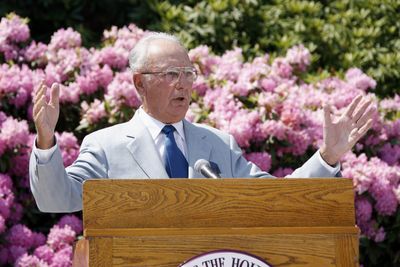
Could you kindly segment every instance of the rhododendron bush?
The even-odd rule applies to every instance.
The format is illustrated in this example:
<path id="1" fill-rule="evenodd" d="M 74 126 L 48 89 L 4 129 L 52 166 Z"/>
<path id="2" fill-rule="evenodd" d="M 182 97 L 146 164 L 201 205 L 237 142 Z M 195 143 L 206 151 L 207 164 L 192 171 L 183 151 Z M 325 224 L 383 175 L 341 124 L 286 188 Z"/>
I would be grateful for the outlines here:
<path id="1" fill-rule="evenodd" d="M 222 56 L 214 55 L 207 46 L 200 46 L 188 52 L 200 75 L 194 84 L 193 100 L 186 118 L 191 121 L 208 124 L 234 135 L 246 158 L 254 162 L 262 169 L 280 177 L 290 174 L 317 150 L 322 141 L 322 105 L 329 103 L 338 115 L 359 94 L 369 95 L 377 107 L 372 129 L 342 160 L 342 175 L 354 181 L 357 223 L 362 232 L 361 249 L 361 262 L 368 266 L 381 260 L 399 261 L 398 253 L 400 229 L 400 96 L 388 99 L 377 99 L 373 90 L 380 85 L 357 68 L 350 68 L 342 78 L 322 72 L 318 77 L 306 74 L 311 56 L 307 49 L 299 45 L 288 50 L 283 57 L 272 58 L 267 54 L 245 63 L 240 48 L 225 52 Z M 30 39 L 30 31 L 26 20 L 12 14 L 0 21 L 0 237 L 0 265 L 33 266 L 70 266 L 73 243 L 82 232 L 82 221 L 75 215 L 65 215 L 53 218 L 50 227 L 43 229 L 44 221 L 33 219 L 39 214 L 29 189 L 28 161 L 35 135 L 35 131 L 32 119 L 32 94 L 42 79 L 49 87 L 54 81 L 62 84 L 60 94 L 61 110 L 56 137 L 61 149 L 65 167 L 74 162 L 79 151 L 79 144 L 85 135 L 95 130 L 130 119 L 141 103 L 132 81 L 128 63 L 129 51 L 146 32 L 133 25 L 106 30 L 100 47 L 85 48 L 81 44 L 80 34 L 72 29 L 61 29 L 54 33 L 48 45 Z"/>

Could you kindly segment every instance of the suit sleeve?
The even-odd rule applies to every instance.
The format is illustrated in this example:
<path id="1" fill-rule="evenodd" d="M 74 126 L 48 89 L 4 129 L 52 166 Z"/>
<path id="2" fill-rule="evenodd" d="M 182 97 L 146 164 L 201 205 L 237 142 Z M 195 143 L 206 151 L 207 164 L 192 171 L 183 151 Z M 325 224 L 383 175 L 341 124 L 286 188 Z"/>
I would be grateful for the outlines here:
<path id="1" fill-rule="evenodd" d="M 272 178 L 273 176 L 266 172 L 260 170 L 258 166 L 251 162 L 246 160 L 243 155 L 241 150 L 234 138 L 230 134 L 230 143 L 231 159 L 232 177 L 237 178 L 255 177 Z"/>
<path id="2" fill-rule="evenodd" d="M 64 168 L 60 149 L 58 147 L 47 163 L 43 164 L 38 163 L 38 159 L 34 152 L 31 153 L 29 170 L 31 190 L 39 209 L 44 212 L 72 212 L 82 210 L 82 183 L 87 179 L 108 177 L 107 172 L 107 163 L 104 152 L 101 147 L 94 138 L 89 135 L 83 141 L 78 158 L 70 167 Z"/>
<path id="3" fill-rule="evenodd" d="M 243 157 L 242 152 L 240 148 L 233 137 L 230 136 L 231 161 L 232 171 L 232 177 L 253 177 L 268 178 L 275 177 L 270 174 L 266 172 L 262 171 L 254 164 L 248 161 Z M 328 168 L 325 163 L 322 165 L 318 150 L 314 155 L 299 168 L 294 171 L 291 175 L 287 176 L 289 178 L 296 178 L 329 177 L 340 177 L 341 175 L 337 168 Z"/>

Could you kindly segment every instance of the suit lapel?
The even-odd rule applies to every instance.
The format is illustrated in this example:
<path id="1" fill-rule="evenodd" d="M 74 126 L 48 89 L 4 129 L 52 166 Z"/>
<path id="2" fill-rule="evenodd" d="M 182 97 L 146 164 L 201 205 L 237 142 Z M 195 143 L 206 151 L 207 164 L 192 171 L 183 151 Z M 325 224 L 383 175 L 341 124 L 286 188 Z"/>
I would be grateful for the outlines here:
<path id="1" fill-rule="evenodd" d="M 188 157 L 189 169 L 188 174 L 189 178 L 196 178 L 203 177 L 202 175 L 194 171 L 194 165 L 198 159 L 202 159 L 209 160 L 212 147 L 207 141 L 207 137 L 206 133 L 199 128 L 195 126 L 189 122 L 183 119 L 184 126 L 185 136 L 188 152 Z"/>
<path id="2" fill-rule="evenodd" d="M 150 134 L 140 119 L 136 112 L 134 116 L 127 124 L 126 134 L 124 132 L 125 138 L 129 138 L 127 148 L 130 152 L 137 163 L 145 174 L 150 178 L 169 178 L 164 166 L 160 158 L 160 156 L 155 147 L 154 142 Z"/>

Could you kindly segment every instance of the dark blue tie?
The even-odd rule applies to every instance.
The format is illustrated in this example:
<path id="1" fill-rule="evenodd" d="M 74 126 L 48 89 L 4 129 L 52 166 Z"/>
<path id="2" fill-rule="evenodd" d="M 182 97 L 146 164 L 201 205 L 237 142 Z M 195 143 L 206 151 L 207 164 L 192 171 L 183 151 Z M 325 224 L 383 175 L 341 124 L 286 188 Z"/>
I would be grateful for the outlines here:
<path id="1" fill-rule="evenodd" d="M 166 137 L 165 144 L 165 160 L 166 170 L 170 178 L 188 178 L 188 163 L 185 157 L 177 145 L 174 136 L 174 132 L 176 129 L 171 125 L 166 125 L 162 130 Z"/>

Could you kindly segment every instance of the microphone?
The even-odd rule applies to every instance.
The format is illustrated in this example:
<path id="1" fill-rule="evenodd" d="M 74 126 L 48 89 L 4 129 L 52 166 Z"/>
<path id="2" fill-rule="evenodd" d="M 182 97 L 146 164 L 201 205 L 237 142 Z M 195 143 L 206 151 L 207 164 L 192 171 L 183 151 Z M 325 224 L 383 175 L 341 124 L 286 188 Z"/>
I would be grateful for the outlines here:
<path id="1" fill-rule="evenodd" d="M 211 166 L 210 162 L 204 159 L 201 159 L 197 160 L 194 166 L 194 169 L 195 171 L 200 173 L 207 178 L 210 178 L 217 179 L 222 177 L 219 174 L 215 173 Z"/>

